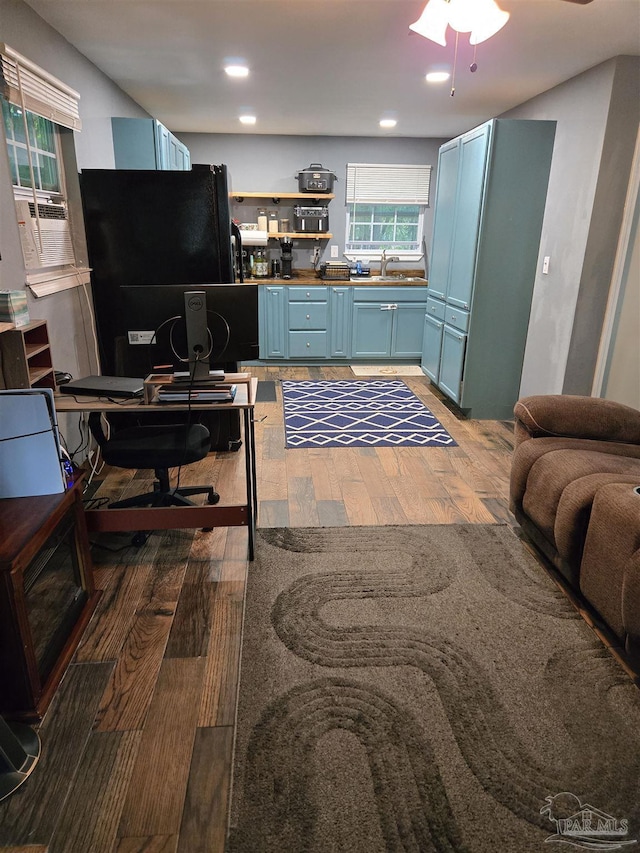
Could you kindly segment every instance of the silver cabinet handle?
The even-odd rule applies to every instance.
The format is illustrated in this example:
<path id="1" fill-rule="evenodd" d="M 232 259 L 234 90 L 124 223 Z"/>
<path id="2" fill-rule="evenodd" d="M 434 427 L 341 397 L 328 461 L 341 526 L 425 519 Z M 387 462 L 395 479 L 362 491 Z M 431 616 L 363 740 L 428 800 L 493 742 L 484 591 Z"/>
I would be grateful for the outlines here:
<path id="1" fill-rule="evenodd" d="M 451 319 L 452 321 L 456 321 L 457 318 L 456 315 L 451 315 Z"/>
<path id="2" fill-rule="evenodd" d="M 311 292 L 307 292 L 306 295 L 307 298 L 309 298 L 311 294 L 309 293 Z"/>
<path id="3" fill-rule="evenodd" d="M 381 305 L 380 308 L 381 311 L 387 311 L 396 310 L 398 306 L 396 305 L 398 304 L 388 304 L 386 305 Z"/>
<path id="4" fill-rule="evenodd" d="M 308 313 L 306 316 L 306 319 L 310 319 L 310 315 Z"/>
<path id="5" fill-rule="evenodd" d="M 306 344 L 307 349 L 308 348 L 310 347 L 310 343 L 308 341 Z"/>

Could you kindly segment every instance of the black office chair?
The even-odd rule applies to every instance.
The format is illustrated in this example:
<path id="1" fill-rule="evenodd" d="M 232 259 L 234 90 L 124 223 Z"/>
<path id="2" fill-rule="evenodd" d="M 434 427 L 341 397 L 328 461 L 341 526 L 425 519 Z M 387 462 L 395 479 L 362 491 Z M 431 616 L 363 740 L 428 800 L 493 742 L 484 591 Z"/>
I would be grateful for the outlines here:
<path id="1" fill-rule="evenodd" d="M 217 504 L 221 497 L 211 485 L 187 486 L 171 489 L 169 477 L 169 468 L 178 467 L 204 459 L 210 450 L 211 443 L 209 430 L 201 424 L 163 424 L 139 425 L 117 430 L 108 440 L 105 434 L 99 413 L 91 413 L 89 417 L 89 427 L 100 448 L 104 460 L 107 464 L 128 469 L 154 469 L 156 480 L 153 491 L 111 503 L 108 508 L 183 506 L 193 506 L 194 502 L 188 499 L 189 495 L 206 494 L 208 504 Z M 140 532 L 133 537 L 133 544 L 139 545 L 145 542 L 149 532 Z"/>

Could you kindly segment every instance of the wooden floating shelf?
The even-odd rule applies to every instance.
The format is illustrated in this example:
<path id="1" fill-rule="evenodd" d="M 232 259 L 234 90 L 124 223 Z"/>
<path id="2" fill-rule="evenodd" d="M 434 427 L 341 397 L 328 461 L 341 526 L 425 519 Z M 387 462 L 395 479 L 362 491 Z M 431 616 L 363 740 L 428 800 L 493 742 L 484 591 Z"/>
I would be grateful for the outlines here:
<path id="1" fill-rule="evenodd" d="M 298 199 L 321 200 L 330 200 L 336 197 L 334 193 L 320 193 L 316 194 L 308 193 L 288 193 L 284 192 L 280 193 L 248 192 L 233 192 L 229 195 L 237 202 L 241 202 L 247 199 L 271 199 L 274 204 L 278 204 L 282 199 Z"/>
<path id="2" fill-rule="evenodd" d="M 333 237 L 332 233 L 326 232 L 281 232 L 268 233 L 268 238 L 273 238 L 277 239 L 286 237 L 294 239 L 312 239 L 316 240 L 323 239 L 330 239 Z"/>

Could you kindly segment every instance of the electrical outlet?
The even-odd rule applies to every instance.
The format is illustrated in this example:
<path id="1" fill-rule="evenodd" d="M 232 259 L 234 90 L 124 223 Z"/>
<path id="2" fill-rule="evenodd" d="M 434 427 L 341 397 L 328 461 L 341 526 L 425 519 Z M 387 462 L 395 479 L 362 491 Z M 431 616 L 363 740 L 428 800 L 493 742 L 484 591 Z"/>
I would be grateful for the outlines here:
<path id="1" fill-rule="evenodd" d="M 549 272 L 550 256 L 545 256 L 543 260 L 542 273 L 546 275 L 550 273 Z"/>
<path id="2" fill-rule="evenodd" d="M 334 259 L 339 257 L 339 246 L 337 245 L 331 245 L 331 249 L 330 253 L 332 258 Z"/>

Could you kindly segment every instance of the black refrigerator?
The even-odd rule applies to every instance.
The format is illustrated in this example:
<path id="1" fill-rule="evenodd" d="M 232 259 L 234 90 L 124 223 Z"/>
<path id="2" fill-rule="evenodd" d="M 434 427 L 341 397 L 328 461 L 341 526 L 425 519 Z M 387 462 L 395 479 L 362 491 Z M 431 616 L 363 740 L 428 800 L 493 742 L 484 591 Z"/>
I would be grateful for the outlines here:
<path id="1" fill-rule="evenodd" d="M 128 369 L 126 327 L 120 288 L 126 285 L 141 285 L 231 283 L 242 276 L 240 231 L 231 223 L 227 167 L 223 165 L 193 165 L 191 171 L 109 170 L 84 169 L 79 175 L 99 349 L 102 373 L 106 375 L 137 375 Z M 229 427 L 229 440 L 235 442 L 239 437 L 239 425 Z M 237 364 L 222 365 L 229 370 L 237 369 Z M 219 445 L 224 448 L 227 438 L 223 436 Z"/>

